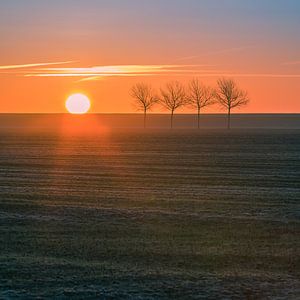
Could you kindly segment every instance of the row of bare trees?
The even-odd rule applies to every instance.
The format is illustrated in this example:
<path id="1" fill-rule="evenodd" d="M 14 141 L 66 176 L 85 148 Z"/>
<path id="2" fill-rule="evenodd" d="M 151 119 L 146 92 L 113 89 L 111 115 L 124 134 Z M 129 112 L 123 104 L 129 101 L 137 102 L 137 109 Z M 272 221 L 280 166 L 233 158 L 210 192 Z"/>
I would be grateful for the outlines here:
<path id="1" fill-rule="evenodd" d="M 146 129 L 147 117 L 147 113 L 154 108 L 154 106 L 159 105 L 166 109 L 170 112 L 170 125 L 173 129 L 173 119 L 175 111 L 181 107 L 186 106 L 195 109 L 197 112 L 197 125 L 200 129 L 200 116 L 203 109 L 214 104 L 219 104 L 222 108 L 227 110 L 227 126 L 230 130 L 231 111 L 236 108 L 246 105 L 249 101 L 247 92 L 239 88 L 235 81 L 231 79 L 222 78 L 217 81 L 217 88 L 212 88 L 204 84 L 199 79 L 195 78 L 190 81 L 187 87 L 177 81 L 168 82 L 164 87 L 160 89 L 159 94 L 151 85 L 144 83 L 138 83 L 133 86 L 130 93 L 134 100 L 134 104 L 138 110 L 143 111 L 144 117 L 144 126 Z"/>

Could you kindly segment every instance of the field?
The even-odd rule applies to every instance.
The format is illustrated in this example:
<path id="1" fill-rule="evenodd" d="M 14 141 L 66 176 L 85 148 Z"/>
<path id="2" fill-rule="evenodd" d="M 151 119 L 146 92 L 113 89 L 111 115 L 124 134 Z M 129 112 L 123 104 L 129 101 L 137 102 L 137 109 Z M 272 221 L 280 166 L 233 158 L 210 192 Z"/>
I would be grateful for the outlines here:
<path id="1" fill-rule="evenodd" d="M 112 299 L 300 299 L 299 265 L 300 231 L 300 130 L 258 130 L 235 129 L 228 131 L 219 129 L 191 130 L 115 130 L 101 135 L 63 135 L 55 132 L 44 134 L 36 132 L 26 133 L 0 131 L 0 299 L 47 297 L 51 298 Z"/>

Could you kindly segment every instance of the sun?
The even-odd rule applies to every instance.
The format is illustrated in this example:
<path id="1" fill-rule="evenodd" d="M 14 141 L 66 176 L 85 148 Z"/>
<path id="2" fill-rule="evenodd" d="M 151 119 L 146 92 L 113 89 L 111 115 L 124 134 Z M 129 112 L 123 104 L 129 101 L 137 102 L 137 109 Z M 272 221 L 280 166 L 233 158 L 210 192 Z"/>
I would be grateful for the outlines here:
<path id="1" fill-rule="evenodd" d="M 65 106 L 68 112 L 72 114 L 84 114 L 88 112 L 91 106 L 90 100 L 89 99 L 86 95 L 77 93 L 79 94 L 72 94 L 71 97 L 70 95 L 66 101 Z"/>

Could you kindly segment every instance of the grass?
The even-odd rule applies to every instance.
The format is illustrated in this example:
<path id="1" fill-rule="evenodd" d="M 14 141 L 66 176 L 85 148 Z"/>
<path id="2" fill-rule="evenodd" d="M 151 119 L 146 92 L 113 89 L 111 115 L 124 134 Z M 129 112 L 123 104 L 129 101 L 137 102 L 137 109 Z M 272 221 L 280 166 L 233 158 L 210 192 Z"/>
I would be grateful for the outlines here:
<path id="1" fill-rule="evenodd" d="M 110 142 L 113 152 L 105 152 L 106 146 L 98 141 L 86 141 L 83 148 L 81 140 L 72 139 L 60 144 L 33 139 L 20 139 L 24 145 L 21 156 L 16 145 L 21 142 L 10 137 L 2 140 L 0 155 L 0 277 L 0 297 L 7 298 L 45 298 L 165 299 L 260 299 L 273 298 L 296 299 L 299 294 L 299 187 L 298 183 L 300 139 L 295 139 L 295 133 L 284 137 L 279 133 L 254 133 L 245 138 L 244 133 L 226 133 L 229 146 L 224 150 L 224 139 L 212 132 L 203 136 L 192 133 L 186 138 L 176 133 L 170 136 L 137 135 L 113 136 Z M 268 147 L 273 155 L 264 152 Z M 57 151 L 62 152 L 55 161 Z"/>

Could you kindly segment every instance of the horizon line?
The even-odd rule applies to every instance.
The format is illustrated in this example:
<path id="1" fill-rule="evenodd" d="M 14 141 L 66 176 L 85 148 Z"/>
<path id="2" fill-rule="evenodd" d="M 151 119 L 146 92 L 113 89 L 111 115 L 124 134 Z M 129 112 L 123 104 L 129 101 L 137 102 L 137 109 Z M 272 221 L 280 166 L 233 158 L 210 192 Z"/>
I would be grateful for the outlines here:
<path id="1" fill-rule="evenodd" d="M 78 114 L 73 114 L 66 112 L 0 112 L 0 115 L 68 115 L 78 117 L 82 117 L 90 115 L 143 115 L 143 112 L 94 112 L 82 114 L 76 115 Z M 230 114 L 235 115 L 300 115 L 300 111 L 298 112 L 250 112 L 246 113 L 240 112 L 233 112 Z M 168 116 L 171 114 L 168 112 L 148 112 L 147 115 L 164 115 Z M 227 112 L 211 113 L 206 113 L 204 112 L 200 114 L 203 115 L 227 115 Z M 197 113 L 188 113 L 178 112 L 180 113 L 175 113 L 175 115 L 197 115 Z"/>

